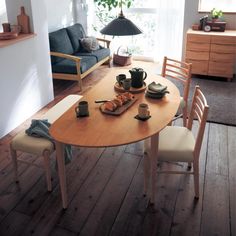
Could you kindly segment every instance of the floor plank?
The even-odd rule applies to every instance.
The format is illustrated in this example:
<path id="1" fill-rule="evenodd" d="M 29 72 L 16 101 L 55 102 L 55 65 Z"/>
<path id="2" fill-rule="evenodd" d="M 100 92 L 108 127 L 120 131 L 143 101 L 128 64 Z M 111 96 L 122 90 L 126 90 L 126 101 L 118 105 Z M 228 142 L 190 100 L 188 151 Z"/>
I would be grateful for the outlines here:
<path id="1" fill-rule="evenodd" d="M 214 235 L 230 235 L 230 229 L 229 206 L 229 190 L 228 167 L 227 140 L 227 126 L 222 125 L 210 124 L 209 136 L 208 155 L 207 160 L 205 181 L 204 192 L 204 198 L 202 216 L 201 223 L 202 221 L 200 236 Z"/>
<path id="2" fill-rule="evenodd" d="M 236 235 L 236 190 L 236 157 L 235 159 L 236 153 L 236 143 L 235 139 L 236 135 L 236 126 L 233 130 L 231 127 L 227 127 L 228 129 L 228 151 L 229 171 L 229 185 L 230 193 L 229 191 L 230 197 L 230 216 L 231 222 L 230 220 L 231 226 L 231 235 L 234 236 Z"/>

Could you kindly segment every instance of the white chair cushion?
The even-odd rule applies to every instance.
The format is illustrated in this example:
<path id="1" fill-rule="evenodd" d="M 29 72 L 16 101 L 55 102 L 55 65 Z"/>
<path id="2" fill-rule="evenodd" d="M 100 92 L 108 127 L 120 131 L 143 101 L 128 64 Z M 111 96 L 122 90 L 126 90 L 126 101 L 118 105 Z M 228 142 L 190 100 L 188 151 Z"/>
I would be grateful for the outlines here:
<path id="1" fill-rule="evenodd" d="M 51 154 L 54 150 L 54 146 L 52 142 L 44 138 L 38 138 L 30 136 L 29 137 L 26 133 L 25 135 L 25 130 L 23 130 L 14 137 L 11 143 L 11 146 L 13 150 L 17 150 L 38 155 L 42 155 L 45 150 L 48 150 Z M 49 122 L 52 123 L 57 119 L 75 103 L 83 96 L 77 95 L 69 95 L 59 102 L 43 115 L 42 119 L 48 119 Z"/>
<path id="2" fill-rule="evenodd" d="M 158 160 L 165 161 L 187 162 L 192 162 L 193 160 L 193 153 L 195 144 L 195 140 L 193 135 L 191 131 L 184 127 L 170 126 L 168 126 L 160 132 L 159 137 L 158 158 Z"/>
<path id="3" fill-rule="evenodd" d="M 23 130 L 14 137 L 11 143 L 11 145 L 12 149 L 17 150 L 28 153 L 36 154 L 41 156 L 45 150 L 48 150 L 51 154 L 54 150 L 54 146 L 52 142 L 44 138 L 40 138 L 29 136 L 26 134 L 24 130 Z"/>

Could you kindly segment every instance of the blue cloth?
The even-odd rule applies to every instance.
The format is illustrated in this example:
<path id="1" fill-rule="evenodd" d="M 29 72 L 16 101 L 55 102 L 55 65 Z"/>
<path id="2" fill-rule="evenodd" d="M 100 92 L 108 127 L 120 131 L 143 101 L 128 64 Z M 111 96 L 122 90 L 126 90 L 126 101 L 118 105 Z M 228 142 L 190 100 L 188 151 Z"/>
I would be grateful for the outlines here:
<path id="1" fill-rule="evenodd" d="M 54 144 L 54 140 L 53 139 L 50 135 L 49 132 L 49 128 L 51 125 L 48 121 L 47 119 L 39 120 L 33 119 L 29 128 L 25 131 L 27 135 L 35 137 L 40 137 L 45 138 L 49 140 Z M 66 144 L 65 147 L 64 158 L 65 156 L 65 162 L 66 164 L 71 162 L 72 158 L 72 149 L 71 145 Z"/>

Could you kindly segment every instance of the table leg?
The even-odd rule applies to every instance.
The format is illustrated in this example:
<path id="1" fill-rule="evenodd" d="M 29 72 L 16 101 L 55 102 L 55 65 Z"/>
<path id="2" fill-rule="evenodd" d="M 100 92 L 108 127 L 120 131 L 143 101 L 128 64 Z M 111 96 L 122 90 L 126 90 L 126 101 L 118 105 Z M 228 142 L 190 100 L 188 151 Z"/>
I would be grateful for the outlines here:
<path id="1" fill-rule="evenodd" d="M 66 209 L 68 204 L 67 202 L 67 198 L 66 181 L 65 167 L 64 152 L 64 144 L 61 143 L 56 141 L 55 143 L 56 147 L 56 154 L 58 170 L 59 179 L 61 192 L 62 200 L 62 204 L 64 209 Z"/>
<path id="2" fill-rule="evenodd" d="M 144 140 L 144 145 L 143 150 L 144 150 L 143 154 L 144 156 L 143 165 L 144 181 L 144 194 L 145 196 L 148 195 L 149 184 L 150 180 L 150 157 L 149 153 L 150 145 L 150 140 L 149 138 Z"/>
<path id="3" fill-rule="evenodd" d="M 144 140 L 144 161 L 143 165 L 144 177 L 144 196 L 148 195 L 149 184 L 150 180 L 150 155 L 148 153 L 149 143 L 149 139 L 145 139 L 147 140 Z"/>
<path id="4" fill-rule="evenodd" d="M 151 190 L 150 203 L 153 204 L 154 204 L 155 200 L 156 181 L 157 169 L 157 157 L 158 151 L 159 137 L 159 133 L 158 133 L 154 135 L 153 135 L 150 140 L 150 154 L 149 152 L 150 158 L 149 156 L 150 160 L 151 180 Z"/>

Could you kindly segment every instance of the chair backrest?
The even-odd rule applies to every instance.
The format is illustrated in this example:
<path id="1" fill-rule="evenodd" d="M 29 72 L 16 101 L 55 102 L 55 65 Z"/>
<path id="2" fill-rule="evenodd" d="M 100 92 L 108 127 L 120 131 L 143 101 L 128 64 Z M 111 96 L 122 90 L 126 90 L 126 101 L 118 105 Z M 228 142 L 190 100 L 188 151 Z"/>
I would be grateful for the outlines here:
<path id="1" fill-rule="evenodd" d="M 190 131 L 192 129 L 193 121 L 195 118 L 199 123 L 199 127 L 197 133 L 194 151 L 195 156 L 198 157 L 200 152 L 201 147 L 204 133 L 209 107 L 207 104 L 207 103 L 206 99 L 199 86 L 196 86 L 194 92 L 191 109 L 188 121 L 187 127 Z"/>
<path id="2" fill-rule="evenodd" d="M 175 79 L 179 81 L 183 84 L 184 91 L 183 92 L 183 98 L 186 103 L 187 103 L 187 101 L 189 93 L 189 89 L 191 78 L 191 76 L 192 64 L 168 58 L 169 57 L 164 57 L 162 69 L 162 76 L 165 77 L 169 77 Z"/>

